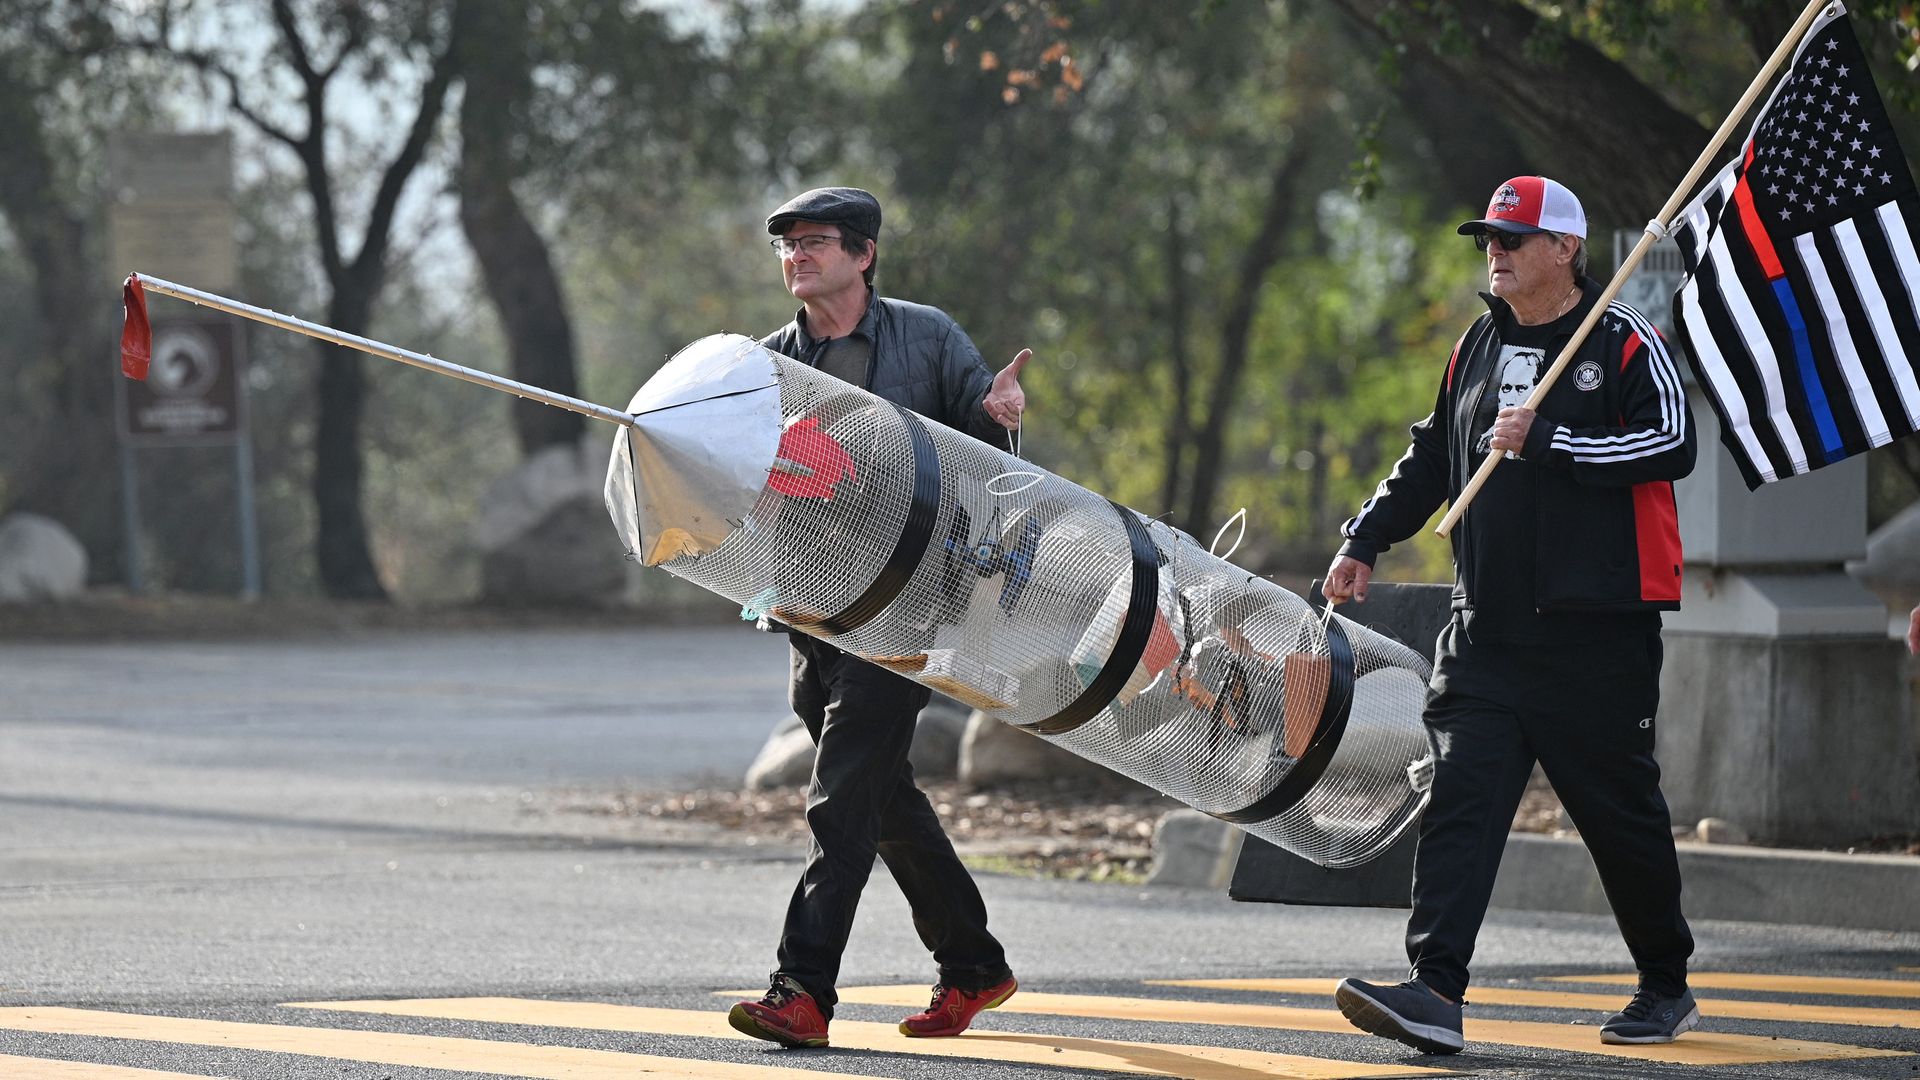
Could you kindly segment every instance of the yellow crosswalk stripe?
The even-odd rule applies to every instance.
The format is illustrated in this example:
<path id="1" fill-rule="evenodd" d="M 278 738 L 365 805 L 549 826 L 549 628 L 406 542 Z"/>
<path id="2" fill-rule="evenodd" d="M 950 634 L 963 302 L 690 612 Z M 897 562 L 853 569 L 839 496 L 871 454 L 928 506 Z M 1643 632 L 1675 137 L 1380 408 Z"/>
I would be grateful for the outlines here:
<path id="1" fill-rule="evenodd" d="M 1695 1065 L 1722 1065 L 1904 1056 L 1907 1052 L 1821 1042 L 1695 1031 L 1672 1043 L 1638 1046 L 1617 1046 L 1600 1043 L 1596 1028 L 1540 1022 L 1467 1019 L 1463 1029 L 1467 1041 L 1569 1051 L 1583 1054 Z M 1359 1035 L 1337 1010 L 1267 1005 L 1023 992 L 998 1008 L 1002 1011 L 1109 1019 L 1274 1028 Z M 920 1005 L 925 996 L 924 987 L 909 985 L 840 989 L 841 1002 L 895 1006 Z"/>
<path id="2" fill-rule="evenodd" d="M 532 1080 L 633 1080 L 637 1077 L 670 1077 L 679 1080 L 871 1080 L 832 1072 L 654 1056 L 601 1050 L 394 1033 L 231 1022 L 53 1007 L 0 1007 L 0 1029 L 260 1051 L 366 1063 L 523 1077 Z"/>
<path id="3" fill-rule="evenodd" d="M 0 1055 L 0 1075 L 13 1080 L 216 1080 L 206 1074 L 188 1074 L 123 1066 L 7 1055 Z"/>
<path id="4" fill-rule="evenodd" d="M 1456 1075 L 1445 1070 L 1410 1066 L 1361 1063 L 1230 1048 L 1129 1042 L 975 1029 L 953 1039 L 909 1039 L 890 1024 L 834 1019 L 830 1029 L 831 1044 L 837 1049 L 918 1055 L 1205 1080 L 1249 1080 L 1275 1077 L 1305 1080 Z M 548 1001 L 497 997 L 288 1003 L 286 1007 L 499 1023 L 753 1041 L 730 1027 L 723 1012 L 679 1010 L 585 1002 Z"/>
<path id="5" fill-rule="evenodd" d="M 1908 980 L 1709 972 L 1688 974 L 1688 983 L 1692 988 L 1795 993 L 1822 995 L 1920 998 L 1920 980 Z M 1622 974 L 1555 976 L 1544 981 L 1597 983 L 1631 986 L 1638 982 L 1635 973 Z"/>
<path id="6" fill-rule="evenodd" d="M 1695 997 L 1706 1019 L 1720 1018 L 1920 1029 L 1920 1010 L 1842 1006 L 1829 1006 Z M 1475 986 L 1468 991 L 1468 1000 L 1474 1004 L 1568 1009 L 1610 1014 L 1626 1003 L 1619 995 Z M 1148 985 L 1154 985 L 1306 995 L 1331 996 L 1336 980 L 1324 978 L 1149 980 Z"/>

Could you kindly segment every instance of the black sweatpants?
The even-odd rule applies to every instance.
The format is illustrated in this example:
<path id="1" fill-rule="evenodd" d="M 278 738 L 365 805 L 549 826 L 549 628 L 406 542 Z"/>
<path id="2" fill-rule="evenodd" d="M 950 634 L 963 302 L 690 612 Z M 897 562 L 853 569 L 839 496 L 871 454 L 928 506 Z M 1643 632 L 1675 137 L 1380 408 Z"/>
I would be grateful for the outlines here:
<path id="1" fill-rule="evenodd" d="M 917 932 L 934 957 L 942 984 L 979 991 L 1010 976 L 1002 946 L 988 931 L 984 900 L 953 848 L 926 796 L 916 787 L 908 756 L 919 712 L 930 700 L 931 690 L 812 638 L 793 634 L 790 701 L 818 747 L 805 810 L 812 837 L 807 862 L 788 909 L 775 974 L 794 977 L 830 1018 L 837 1000 L 835 985 L 859 899 L 877 855 L 883 860 L 909 902 Z"/>
<path id="2" fill-rule="evenodd" d="M 1457 618 L 1442 632 L 1425 719 L 1436 762 L 1432 796 L 1421 820 L 1407 948 L 1414 976 L 1449 998 L 1461 999 L 1469 983 L 1468 969 L 1512 820 L 1537 759 L 1588 848 L 1644 987 L 1671 997 L 1683 991 L 1693 940 L 1681 910 L 1679 868 L 1653 750 L 1662 648 L 1658 633 L 1577 646 L 1473 644 Z"/>

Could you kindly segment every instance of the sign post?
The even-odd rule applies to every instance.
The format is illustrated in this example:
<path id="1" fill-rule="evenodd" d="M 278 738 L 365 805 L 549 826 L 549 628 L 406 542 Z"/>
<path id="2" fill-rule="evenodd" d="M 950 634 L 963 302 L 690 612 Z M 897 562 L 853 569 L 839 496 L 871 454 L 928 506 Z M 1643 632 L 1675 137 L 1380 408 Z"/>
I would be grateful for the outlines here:
<path id="1" fill-rule="evenodd" d="M 247 434 L 243 337 L 234 323 L 187 316 L 155 320 L 152 362 L 146 382 L 116 379 L 120 424 L 120 452 L 129 590 L 138 593 L 144 588 L 136 452 L 156 447 L 232 445 L 242 570 L 241 597 L 254 600 L 261 591 L 258 533 L 255 517 L 250 440 Z M 117 200 L 110 213 L 112 259 L 123 270 L 137 267 L 188 276 L 230 289 L 239 277 L 231 191 L 231 146 L 227 134 L 121 133 L 107 148 Z"/>

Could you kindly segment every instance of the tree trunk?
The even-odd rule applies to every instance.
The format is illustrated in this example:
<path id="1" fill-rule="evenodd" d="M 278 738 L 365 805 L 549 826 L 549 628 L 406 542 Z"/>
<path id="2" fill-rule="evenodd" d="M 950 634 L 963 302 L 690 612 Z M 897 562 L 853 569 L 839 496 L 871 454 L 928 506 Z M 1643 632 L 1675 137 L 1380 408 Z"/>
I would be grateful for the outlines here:
<path id="1" fill-rule="evenodd" d="M 1313 456 L 1309 470 L 1306 519 L 1311 537 L 1333 536 L 1333 530 L 1327 526 L 1330 515 L 1329 500 L 1329 476 L 1326 422 L 1323 417 L 1316 415 L 1310 423 L 1306 444 Z"/>
<path id="2" fill-rule="evenodd" d="M 1197 434 L 1195 460 L 1185 524 L 1186 531 L 1197 536 L 1211 524 L 1224 451 L 1225 431 L 1249 358 L 1253 320 L 1257 313 L 1260 289 L 1269 270 L 1280 257 L 1291 222 L 1297 181 L 1311 154 L 1306 139 L 1296 133 L 1305 128 L 1301 124 L 1272 176 L 1260 228 L 1244 253 L 1234 293 L 1222 330 L 1220 363 Z"/>
<path id="3" fill-rule="evenodd" d="M 1165 262 L 1167 271 L 1167 324 L 1174 399 L 1168 415 L 1163 450 L 1163 482 L 1161 504 L 1162 510 L 1171 510 L 1176 504 L 1180 492 L 1184 453 L 1190 437 L 1192 382 L 1191 358 L 1187 346 L 1190 306 L 1186 286 L 1184 226 L 1177 197 L 1170 200 Z"/>
<path id="4" fill-rule="evenodd" d="M 525 122 L 525 102 L 531 91 L 530 64 L 525 45 L 528 33 L 526 1 L 503 2 L 478 5 L 463 61 L 467 76 L 460 122 L 462 149 L 458 175 L 461 227 L 480 264 L 486 288 L 505 330 L 514 379 L 563 394 L 578 397 L 574 346 L 564 298 L 546 243 L 533 226 L 511 187 L 524 168 L 512 149 L 513 135 Z M 525 455 L 555 444 L 575 445 L 583 434 L 585 421 L 579 414 L 517 397 L 511 404 L 514 429 Z"/>
<path id="5" fill-rule="evenodd" d="M 123 528 L 115 496 L 120 484 L 116 466 L 113 380 L 119 376 L 105 314 L 113 295 L 93 256 L 99 238 L 83 213 L 66 202 L 72 191 L 57 181 L 54 160 L 37 103 L 41 91 L 17 77 L 20 70 L 12 58 L 0 58 L 0 132 L 5 132 L 6 167 L 0 170 L 0 209 L 18 239 L 31 280 L 41 336 L 39 356 L 27 360 L 50 387 L 51 413 L 11 414 L 4 426 L 19 435 L 17 467 L 9 477 L 5 510 L 29 511 L 51 517 L 73 532 L 89 554 L 91 580 L 119 580 L 124 546 Z"/>
<path id="6" fill-rule="evenodd" d="M 1464 96 L 1512 103 L 1502 114 L 1538 154 L 1513 156 L 1516 161 L 1532 156 L 1579 195 L 1591 221 L 1636 229 L 1659 211 L 1708 141 L 1712 130 L 1675 108 L 1622 64 L 1585 42 L 1566 37 L 1521 3 L 1506 0 L 1413 7 L 1394 0 L 1334 0 L 1335 6 L 1369 29 L 1385 20 L 1404 29 L 1392 40 L 1454 75 Z M 1521 46 L 1538 30 L 1555 54 L 1536 61 Z M 1463 49 L 1435 51 L 1433 41 L 1464 41 Z M 1414 84 L 1401 83 L 1402 94 Z"/>
<path id="7" fill-rule="evenodd" d="M 366 393 L 364 357 L 355 350 L 316 341 L 319 370 L 316 381 L 318 403 L 314 454 L 313 492 L 317 514 L 317 564 L 327 595 L 341 599 L 385 600 L 388 596 L 372 561 L 362 506 L 363 457 L 360 437 Z M 330 325 L 349 334 L 364 335 L 379 282 L 349 278 L 337 284 L 329 311 Z"/>
<path id="8" fill-rule="evenodd" d="M 284 143 L 301 158 L 314 208 L 321 261 L 332 291 L 328 307 L 331 326 L 349 334 L 364 335 L 383 284 L 394 219 L 403 190 L 422 159 L 439 126 L 447 94 L 458 70 L 459 49 L 470 15 L 484 4 L 456 3 L 445 49 L 434 56 L 428 78 L 419 91 L 418 108 L 401 149 L 382 171 L 362 233 L 360 251 L 349 260 L 342 251 L 335 179 L 329 161 L 326 128 L 328 86 L 346 56 L 361 44 L 351 36 L 334 63 L 317 67 L 289 3 L 279 0 L 273 10 L 289 58 L 303 86 L 307 128 L 299 135 L 266 124 L 236 99 L 234 106 L 270 136 Z M 316 561 L 323 592 L 334 599 L 388 599 L 372 560 L 362 502 L 363 459 L 360 435 L 366 390 L 362 356 L 343 348 L 321 345 L 313 486 L 317 518 Z"/>

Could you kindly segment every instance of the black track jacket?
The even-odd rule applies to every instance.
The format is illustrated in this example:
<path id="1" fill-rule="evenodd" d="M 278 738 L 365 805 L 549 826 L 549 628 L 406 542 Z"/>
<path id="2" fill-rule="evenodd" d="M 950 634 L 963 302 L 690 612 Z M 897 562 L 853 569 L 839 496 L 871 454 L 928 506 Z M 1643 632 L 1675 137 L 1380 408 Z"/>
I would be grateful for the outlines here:
<path id="1" fill-rule="evenodd" d="M 1502 467 L 1537 469 L 1534 598 L 1537 612 L 1621 612 L 1671 610 L 1679 608 L 1682 556 L 1672 482 L 1689 474 L 1696 460 L 1697 436 L 1679 373 L 1661 335 L 1641 313 L 1618 301 L 1610 305 L 1540 405 L 1520 462 L 1507 461 Z M 1342 554 L 1371 565 L 1391 544 L 1412 536 L 1443 503 L 1456 498 L 1486 455 L 1475 448 L 1483 432 L 1472 428 L 1483 398 L 1498 394 L 1501 329 L 1515 325 L 1507 303 L 1483 292 L 1489 308 L 1456 343 L 1431 415 L 1411 427 L 1411 446 L 1355 517 L 1344 524 Z M 1472 505 L 1452 537 L 1456 567 L 1473 541 Z M 1602 291 L 1596 281 L 1582 279 L 1583 296 L 1575 311 L 1583 318 Z M 1547 363 L 1556 358 L 1572 334 L 1557 336 L 1546 352 Z M 1456 590 L 1455 607 L 1471 607 L 1473 600 Z"/>

